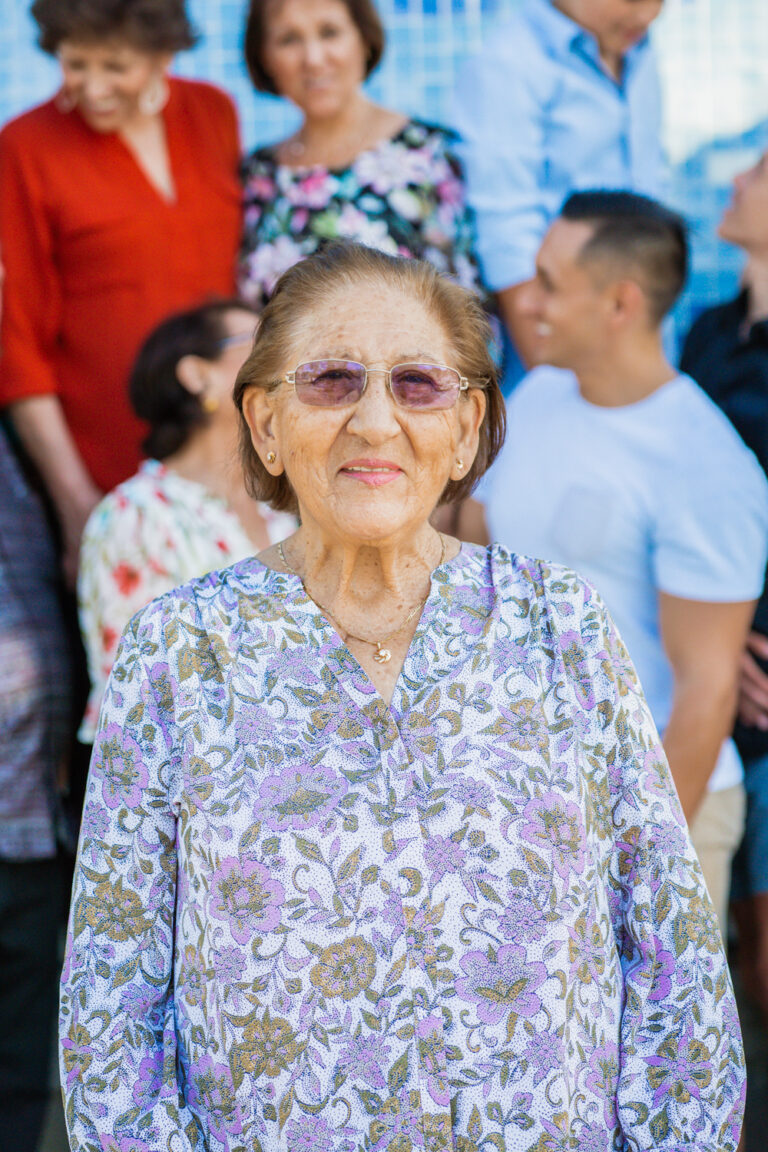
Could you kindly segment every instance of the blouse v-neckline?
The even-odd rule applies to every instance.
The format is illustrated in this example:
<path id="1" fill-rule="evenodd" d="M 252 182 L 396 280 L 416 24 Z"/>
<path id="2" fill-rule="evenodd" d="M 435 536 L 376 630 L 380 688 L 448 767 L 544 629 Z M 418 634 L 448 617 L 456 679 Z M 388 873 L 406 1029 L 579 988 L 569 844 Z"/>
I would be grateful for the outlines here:
<path id="1" fill-rule="evenodd" d="M 163 206 L 170 209 L 177 208 L 181 199 L 179 175 L 179 156 L 176 146 L 177 142 L 174 130 L 175 96 L 173 81 L 168 79 L 169 94 L 167 103 L 159 114 L 163 128 L 169 173 L 174 194 L 169 198 L 160 187 L 152 179 L 125 138 L 118 131 L 110 134 L 116 147 L 121 151 L 136 173 L 138 180 L 144 187 L 147 193 L 152 196 Z"/>
<path id="2" fill-rule="evenodd" d="M 462 543 L 458 552 L 431 571 L 429 591 L 394 685 L 390 702 L 386 701 L 367 673 L 326 615 L 308 595 L 301 579 L 297 574 L 280 572 L 253 558 L 264 569 L 267 579 L 282 582 L 286 599 L 285 608 L 306 638 L 313 632 L 320 633 L 323 638 L 322 648 L 326 655 L 332 650 L 336 656 L 333 671 L 340 685 L 358 706 L 375 703 L 381 712 L 398 723 L 404 714 L 402 702 L 406 692 L 406 684 L 415 680 L 412 669 L 422 653 L 426 635 L 437 626 L 436 612 L 440 599 L 441 589 L 454 566 L 472 561 L 475 557 L 467 545 Z M 423 684 L 424 676 L 420 673 L 417 680 Z"/>

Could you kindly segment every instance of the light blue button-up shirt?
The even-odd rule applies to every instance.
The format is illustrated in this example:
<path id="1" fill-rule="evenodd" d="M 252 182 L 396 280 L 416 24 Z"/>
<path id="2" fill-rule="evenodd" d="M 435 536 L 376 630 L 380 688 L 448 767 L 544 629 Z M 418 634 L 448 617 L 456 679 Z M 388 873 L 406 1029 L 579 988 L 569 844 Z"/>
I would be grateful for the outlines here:
<path id="1" fill-rule="evenodd" d="M 462 137 L 460 155 L 465 167 L 469 202 L 476 213 L 479 257 L 488 286 L 497 291 L 531 278 L 537 250 L 549 225 L 570 193 L 585 188 L 624 188 L 662 198 L 666 191 L 666 169 L 660 139 L 661 101 L 654 55 L 647 37 L 627 52 L 621 82 L 617 82 L 601 64 L 596 38 L 546 0 L 524 0 L 514 19 L 499 29 L 483 52 L 468 64 L 459 78 L 453 120 Z"/>

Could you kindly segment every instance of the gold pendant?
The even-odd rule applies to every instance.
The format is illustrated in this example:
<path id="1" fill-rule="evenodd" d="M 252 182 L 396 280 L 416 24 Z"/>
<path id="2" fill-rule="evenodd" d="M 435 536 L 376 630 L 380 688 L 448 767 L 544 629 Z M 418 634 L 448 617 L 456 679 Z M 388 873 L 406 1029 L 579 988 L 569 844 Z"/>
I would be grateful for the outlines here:
<path id="1" fill-rule="evenodd" d="M 391 659 L 391 652 L 387 649 L 382 647 L 381 643 L 377 642 L 376 646 L 377 650 L 373 657 L 376 662 L 382 664 L 389 662 Z"/>

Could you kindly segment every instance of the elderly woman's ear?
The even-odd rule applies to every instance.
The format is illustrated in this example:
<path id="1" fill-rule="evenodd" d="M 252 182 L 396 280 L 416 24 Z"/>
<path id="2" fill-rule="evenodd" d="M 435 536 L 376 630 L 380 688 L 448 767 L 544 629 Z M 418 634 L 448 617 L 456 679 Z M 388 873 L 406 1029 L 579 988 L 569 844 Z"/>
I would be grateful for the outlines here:
<path id="1" fill-rule="evenodd" d="M 242 404 L 242 412 L 249 429 L 252 444 L 264 467 L 274 476 L 282 474 L 284 470 L 274 430 L 274 408 L 275 392 L 253 386 L 244 393 Z"/>
<path id="2" fill-rule="evenodd" d="M 450 479 L 455 481 L 460 480 L 467 474 L 473 463 L 478 450 L 480 429 L 485 415 L 487 402 L 485 392 L 478 388 L 471 388 L 460 401 L 457 406 L 458 434 L 456 448 L 456 459 L 451 470 Z"/>

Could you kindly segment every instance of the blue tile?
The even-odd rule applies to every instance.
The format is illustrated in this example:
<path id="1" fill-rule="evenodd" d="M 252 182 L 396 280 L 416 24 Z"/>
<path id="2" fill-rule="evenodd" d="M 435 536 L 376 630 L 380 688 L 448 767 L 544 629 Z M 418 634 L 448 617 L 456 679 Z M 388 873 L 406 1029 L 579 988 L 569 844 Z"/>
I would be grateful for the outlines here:
<path id="1" fill-rule="evenodd" d="M 516 0 L 378 0 L 389 34 L 389 51 L 383 65 L 369 84 L 372 95 L 402 110 L 447 123 L 457 61 L 478 46 L 479 38 L 490 34 L 495 20 L 514 8 Z M 738 253 L 717 241 L 713 229 L 726 201 L 730 171 L 768 142 L 768 121 L 730 139 L 708 139 L 674 169 L 673 200 L 690 217 L 694 250 L 690 285 L 676 313 L 682 327 L 697 310 L 734 290 L 742 264 Z M 295 112 L 278 100 L 253 93 L 240 53 L 248 0 L 189 0 L 189 10 L 203 37 L 199 47 L 178 57 L 177 69 L 181 74 L 211 79 L 231 91 L 238 103 L 246 147 L 280 138 L 295 125 Z M 0 122 L 47 97 L 57 87 L 58 67 L 35 48 L 35 28 L 28 14 L 28 2 L 5 3 L 0 32 Z M 750 34 L 768 18 L 766 0 L 728 0 L 730 11 L 737 7 L 742 33 L 723 42 L 721 51 L 737 58 L 733 62 L 742 77 L 752 76 L 758 85 L 764 65 L 761 39 Z M 685 6 L 685 21 L 714 20 L 716 0 L 675 0 Z M 695 37 L 683 37 L 675 67 L 686 67 L 696 50 Z M 702 138 L 702 125 L 697 125 L 697 140 Z M 670 121 L 676 109 L 669 108 Z"/>

